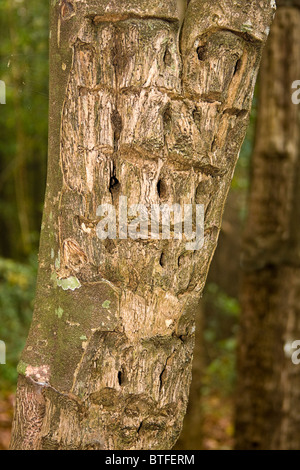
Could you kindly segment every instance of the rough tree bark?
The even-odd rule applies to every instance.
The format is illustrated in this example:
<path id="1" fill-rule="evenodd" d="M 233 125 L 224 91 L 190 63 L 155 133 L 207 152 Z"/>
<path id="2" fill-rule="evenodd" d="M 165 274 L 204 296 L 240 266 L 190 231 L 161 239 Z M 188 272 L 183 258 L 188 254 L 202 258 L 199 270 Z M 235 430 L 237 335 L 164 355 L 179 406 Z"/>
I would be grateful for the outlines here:
<path id="1" fill-rule="evenodd" d="M 76 0 L 51 3 L 50 125 L 48 181 L 40 248 L 40 266 L 35 311 L 29 338 L 19 366 L 19 382 L 11 448 L 16 449 L 169 449 L 174 445 L 180 432 L 188 398 L 195 325 L 195 310 L 203 288 L 220 229 L 222 211 L 240 148 L 245 135 L 254 87 L 262 50 L 274 12 L 275 2 L 269 0 L 245 1 L 171 0 L 167 2 L 142 0 Z M 113 203 L 118 208 L 119 195 L 127 196 L 128 204 L 201 203 L 205 205 L 205 237 L 203 249 L 193 252 L 186 251 L 185 240 L 99 240 L 96 235 L 96 209 L 102 203 Z"/>
<path id="2" fill-rule="evenodd" d="M 291 102 L 292 84 L 300 75 L 300 2 L 281 1 L 265 52 L 260 73 L 259 108 L 256 143 L 253 158 L 253 170 L 248 221 L 246 231 L 243 260 L 244 273 L 242 287 L 242 314 L 239 354 L 239 380 L 236 411 L 236 444 L 238 449 L 300 449 L 299 427 L 300 423 L 300 383 L 299 366 L 294 365 L 288 352 L 289 345 L 300 338 L 300 313 L 299 309 L 300 277 L 299 261 L 300 175 L 300 120 L 299 107 Z"/>
<path id="3" fill-rule="evenodd" d="M 204 366 L 203 361 L 203 310 L 203 302 L 200 302 L 198 308 L 195 312 L 195 343 L 192 366 L 192 379 L 189 396 L 187 411 L 184 418 L 182 430 L 179 438 L 173 450 L 203 450 L 203 436 L 202 429 L 203 423 L 202 402 L 201 398 L 202 386 L 202 374 Z"/>

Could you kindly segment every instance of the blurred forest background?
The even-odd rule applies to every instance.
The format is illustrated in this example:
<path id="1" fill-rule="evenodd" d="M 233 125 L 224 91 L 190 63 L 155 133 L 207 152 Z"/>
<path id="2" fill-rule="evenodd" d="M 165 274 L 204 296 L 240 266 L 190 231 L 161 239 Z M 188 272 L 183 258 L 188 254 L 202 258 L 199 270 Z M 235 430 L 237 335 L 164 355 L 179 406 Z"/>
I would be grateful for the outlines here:
<path id="1" fill-rule="evenodd" d="M 0 105 L 0 222 L 1 226 L 0 245 L 0 339 L 6 342 L 7 350 L 7 365 L 0 365 L 0 449 L 6 449 L 9 442 L 13 400 L 17 377 L 16 368 L 20 352 L 24 346 L 31 319 L 36 279 L 38 245 L 46 178 L 48 107 L 48 2 L 37 0 L 0 0 L 0 79 L 6 83 L 6 105 Z M 194 429 L 201 449 L 232 449 L 234 445 L 234 399 L 236 380 L 236 352 L 241 308 L 239 297 L 241 270 L 240 264 L 243 228 L 247 217 L 247 205 L 250 181 L 251 158 L 254 144 L 257 107 L 257 99 L 255 96 L 248 134 L 243 146 L 226 207 L 219 244 L 213 261 L 200 310 L 195 362 L 193 395 L 198 411 Z M 188 449 L 184 435 L 178 444 L 178 448 Z"/>

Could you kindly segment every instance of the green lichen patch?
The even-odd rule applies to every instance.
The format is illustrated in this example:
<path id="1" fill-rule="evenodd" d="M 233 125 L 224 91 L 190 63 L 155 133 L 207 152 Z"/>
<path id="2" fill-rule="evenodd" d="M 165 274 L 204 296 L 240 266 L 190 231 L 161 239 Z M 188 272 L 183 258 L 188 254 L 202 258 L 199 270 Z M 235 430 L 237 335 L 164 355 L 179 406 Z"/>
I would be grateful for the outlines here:
<path id="1" fill-rule="evenodd" d="M 81 286 L 80 282 L 76 277 L 72 276 L 66 279 L 57 279 L 57 283 L 58 287 L 60 287 L 64 290 L 70 290 L 74 291 L 76 289 L 80 288 Z"/>
<path id="2" fill-rule="evenodd" d="M 26 376 L 26 370 L 28 366 L 28 364 L 21 360 L 18 365 L 17 368 L 17 370 L 18 374 Z"/>
<path id="3" fill-rule="evenodd" d="M 249 21 L 243 24 L 241 28 L 242 31 L 245 32 L 252 32 L 253 30 L 253 26 L 250 20 Z"/>
<path id="4" fill-rule="evenodd" d="M 61 307 L 57 307 L 59 308 L 55 309 L 55 314 L 56 314 L 58 318 L 62 318 L 62 316 L 64 311 Z"/>
<path id="5" fill-rule="evenodd" d="M 103 302 L 102 307 L 106 309 L 110 308 L 111 301 L 107 300 Z"/>

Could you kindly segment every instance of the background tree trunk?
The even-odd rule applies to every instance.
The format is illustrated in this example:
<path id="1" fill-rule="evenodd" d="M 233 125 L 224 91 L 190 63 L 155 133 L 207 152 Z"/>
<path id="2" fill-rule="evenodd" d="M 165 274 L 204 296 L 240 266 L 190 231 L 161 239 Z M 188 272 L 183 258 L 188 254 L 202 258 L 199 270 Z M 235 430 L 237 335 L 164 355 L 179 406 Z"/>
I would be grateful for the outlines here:
<path id="1" fill-rule="evenodd" d="M 291 100 L 293 81 L 300 78 L 300 9 L 288 5 L 294 2 L 279 2 L 279 7 L 264 56 L 260 76 L 256 147 L 253 156 L 253 170 L 249 212 L 244 247 L 243 263 L 244 272 L 242 290 L 242 313 L 240 342 L 238 356 L 239 382 L 236 404 L 236 445 L 238 449 L 299 449 L 300 443 L 299 429 L 300 421 L 300 377 L 298 367 L 291 362 L 290 345 L 296 339 L 300 339 L 300 281 L 299 258 L 300 176 L 300 122 L 299 109 Z"/>
<path id="2" fill-rule="evenodd" d="M 274 11 L 273 1 L 240 2 L 234 6 L 226 0 L 216 2 L 191 0 L 185 12 L 186 2 L 174 0 L 167 2 L 151 1 L 90 0 L 51 2 L 50 127 L 48 180 L 40 249 L 40 265 L 35 312 L 30 334 L 19 367 L 20 374 L 12 442 L 12 449 L 172 449 L 180 432 L 188 398 L 195 327 L 195 313 L 218 237 L 224 203 L 247 126 L 254 86 L 262 49 Z M 128 204 L 196 203 L 205 205 L 205 241 L 200 251 L 186 251 L 186 240 L 99 240 L 96 235 L 96 209 L 100 204 L 113 203 L 118 210 L 118 195 L 128 196 Z"/>

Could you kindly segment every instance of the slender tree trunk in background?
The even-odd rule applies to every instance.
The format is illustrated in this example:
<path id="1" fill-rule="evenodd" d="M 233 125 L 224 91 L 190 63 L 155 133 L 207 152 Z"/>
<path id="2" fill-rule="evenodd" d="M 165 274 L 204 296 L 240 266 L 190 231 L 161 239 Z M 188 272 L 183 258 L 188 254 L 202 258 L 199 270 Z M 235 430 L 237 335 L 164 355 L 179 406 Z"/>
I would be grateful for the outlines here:
<path id="1" fill-rule="evenodd" d="M 300 9 L 286 6 L 287 2 L 279 2 L 279 6 L 262 63 L 259 92 L 259 109 L 255 149 L 253 157 L 253 170 L 249 212 L 244 248 L 243 265 L 245 270 L 242 286 L 242 313 L 239 353 L 239 381 L 236 408 L 236 444 L 238 449 L 300 449 L 300 381 L 299 366 L 293 365 L 290 354 L 286 354 L 289 344 L 300 338 L 300 270 L 299 266 L 300 170 L 300 122 L 299 107 L 292 103 L 292 83 L 300 77 Z"/>
<path id="2" fill-rule="evenodd" d="M 186 1 L 87 0 L 74 2 L 51 2 L 50 127 L 48 180 L 40 249 L 40 264 L 35 312 L 29 338 L 19 366 L 19 380 L 12 443 L 12 449 L 172 449 L 180 432 L 188 398 L 195 327 L 195 313 L 218 237 L 223 208 L 240 148 L 245 135 L 254 87 L 262 50 L 274 12 L 273 1 L 240 1 L 233 6 L 230 0 L 209 1 L 191 0 L 186 11 Z M 128 197 L 128 204 L 197 203 L 205 205 L 205 245 L 198 251 L 186 251 L 186 240 L 99 240 L 96 235 L 96 210 L 100 204 L 113 203 L 118 210 L 119 195 Z"/>

